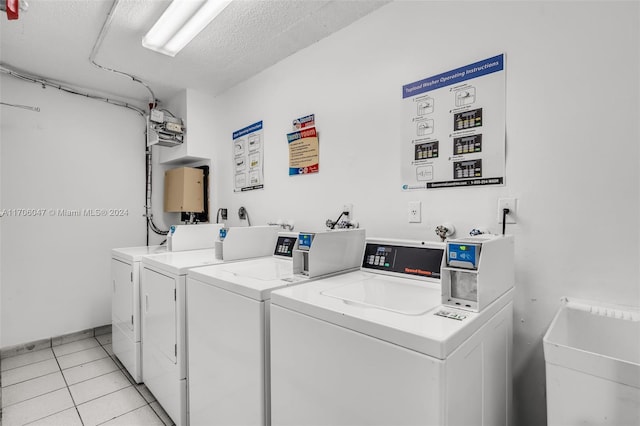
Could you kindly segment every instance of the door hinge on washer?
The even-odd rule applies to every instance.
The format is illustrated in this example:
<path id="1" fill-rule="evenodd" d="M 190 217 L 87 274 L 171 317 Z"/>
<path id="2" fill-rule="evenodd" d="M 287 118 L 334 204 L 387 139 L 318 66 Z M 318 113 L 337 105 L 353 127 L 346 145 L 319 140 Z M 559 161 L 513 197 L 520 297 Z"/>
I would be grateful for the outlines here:
<path id="1" fill-rule="evenodd" d="M 134 320 L 134 318 L 132 314 L 131 319 L 131 323 L 133 326 Z"/>
<path id="2" fill-rule="evenodd" d="M 131 272 L 130 275 L 130 281 L 133 282 L 133 272 Z"/>
<path id="3" fill-rule="evenodd" d="M 174 301 L 177 301 L 177 291 L 178 290 L 174 289 Z"/>
<path id="4" fill-rule="evenodd" d="M 177 344 L 175 344 L 174 347 L 175 356 L 177 357 Z"/>

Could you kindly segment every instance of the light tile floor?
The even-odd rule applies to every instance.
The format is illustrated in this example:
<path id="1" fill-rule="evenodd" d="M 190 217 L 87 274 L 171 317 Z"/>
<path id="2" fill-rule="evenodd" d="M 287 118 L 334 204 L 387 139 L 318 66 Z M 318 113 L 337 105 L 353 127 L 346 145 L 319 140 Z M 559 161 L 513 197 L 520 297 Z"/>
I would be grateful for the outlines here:
<path id="1" fill-rule="evenodd" d="M 42 350 L 3 359 L 1 363 L 2 420 L 0 424 L 6 426 L 28 425 L 63 426 L 125 425 L 130 426 L 173 426 L 171 420 L 143 383 L 138 386 L 113 354 L 111 343 L 111 333 L 68 343 Z"/>

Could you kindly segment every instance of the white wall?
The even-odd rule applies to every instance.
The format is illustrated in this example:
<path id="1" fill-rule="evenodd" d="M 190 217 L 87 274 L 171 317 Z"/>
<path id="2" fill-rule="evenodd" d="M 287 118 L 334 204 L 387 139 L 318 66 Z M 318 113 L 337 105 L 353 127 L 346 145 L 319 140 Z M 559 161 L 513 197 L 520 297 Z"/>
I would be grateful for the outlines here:
<path id="1" fill-rule="evenodd" d="M 40 113 L 1 106 L 1 209 L 44 209 L 48 212 L 42 217 L 3 217 L 0 222 L 2 252 L 1 263 L 1 335 L 0 346 L 4 347 L 108 324 L 111 319 L 110 249 L 116 247 L 145 245 L 144 199 L 145 195 L 144 120 L 135 112 L 100 102 L 67 94 L 52 88 L 43 89 L 38 85 L 24 82 L 2 75 L 0 81 L 3 102 L 32 105 L 42 108 Z M 66 217 L 49 214 L 49 209 L 97 209 L 128 209 L 128 215 L 121 217 Z"/>
<path id="2" fill-rule="evenodd" d="M 216 99 L 213 211 L 219 207 L 229 208 L 230 225 L 238 224 L 237 208 L 245 205 L 255 225 L 279 218 L 295 218 L 298 230 L 321 228 L 327 218 L 336 218 L 344 203 L 354 203 L 354 215 L 370 235 L 435 240 L 434 228 L 445 221 L 454 222 L 461 236 L 480 224 L 498 232 L 496 198 L 511 195 L 519 199 L 518 224 L 507 229 L 516 236 L 517 288 L 515 299 L 514 369 L 516 425 L 546 424 L 544 362 L 541 339 L 564 295 L 640 306 L 639 251 L 639 151 L 639 3 L 589 2 L 395 2 L 386 6 L 332 36 L 284 60 Z M 400 191 L 401 87 L 405 84 L 500 53 L 506 52 L 507 100 L 507 137 L 506 186 L 500 187 L 446 189 L 406 193 Z M 264 119 L 265 153 L 265 190 L 242 193 L 232 193 L 232 131 Z M 294 118 L 315 112 L 320 136 L 320 174 L 289 177 L 286 136 Z M 423 224 L 407 224 L 407 201 L 423 202 Z"/>

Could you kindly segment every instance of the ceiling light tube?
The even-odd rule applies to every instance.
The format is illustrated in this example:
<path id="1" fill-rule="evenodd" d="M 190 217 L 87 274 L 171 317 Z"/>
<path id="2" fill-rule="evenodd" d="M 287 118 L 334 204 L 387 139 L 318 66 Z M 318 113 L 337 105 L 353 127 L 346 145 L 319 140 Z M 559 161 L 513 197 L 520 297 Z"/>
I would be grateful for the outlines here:
<path id="1" fill-rule="evenodd" d="M 173 57 L 181 50 L 197 35 L 229 4 L 232 0 L 173 0 L 160 18 L 142 40 L 143 47 L 150 49 L 169 56 Z"/>

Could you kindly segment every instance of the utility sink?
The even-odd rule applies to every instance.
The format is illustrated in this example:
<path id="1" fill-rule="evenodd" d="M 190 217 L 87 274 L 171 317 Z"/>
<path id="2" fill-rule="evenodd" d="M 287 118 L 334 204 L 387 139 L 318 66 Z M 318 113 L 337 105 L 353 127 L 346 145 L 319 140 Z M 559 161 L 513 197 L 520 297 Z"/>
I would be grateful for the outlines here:
<path id="1" fill-rule="evenodd" d="M 610 305 L 594 302 L 565 299 L 543 339 L 546 366 L 548 426 L 578 424 L 623 425 L 640 425 L 640 309 Z"/>

